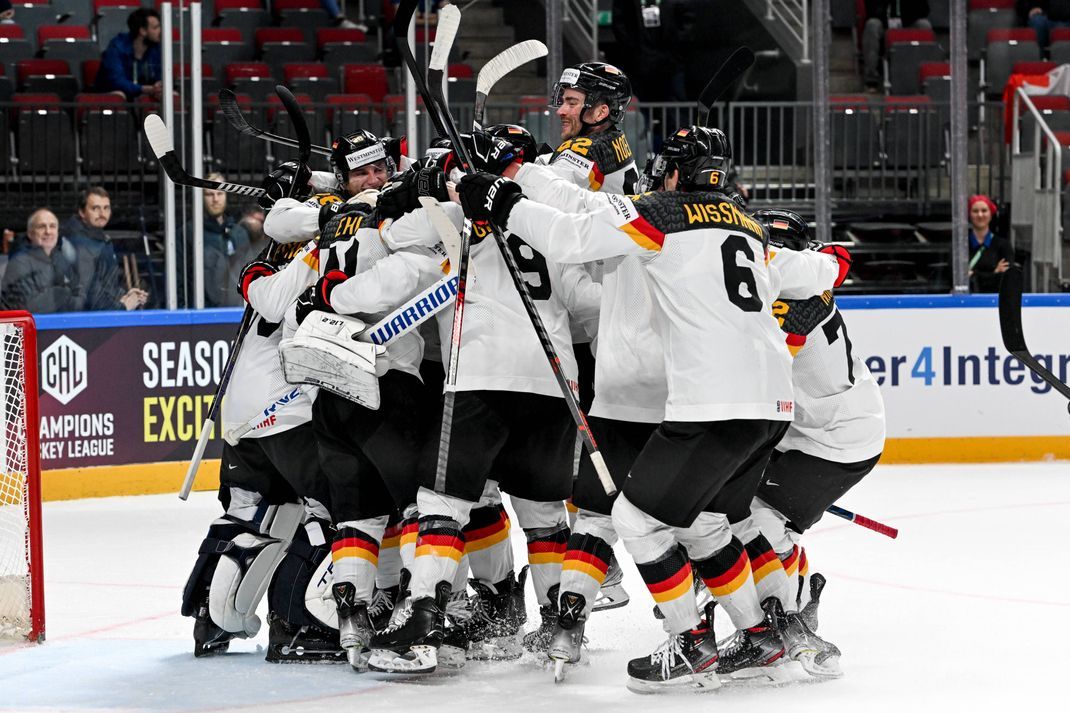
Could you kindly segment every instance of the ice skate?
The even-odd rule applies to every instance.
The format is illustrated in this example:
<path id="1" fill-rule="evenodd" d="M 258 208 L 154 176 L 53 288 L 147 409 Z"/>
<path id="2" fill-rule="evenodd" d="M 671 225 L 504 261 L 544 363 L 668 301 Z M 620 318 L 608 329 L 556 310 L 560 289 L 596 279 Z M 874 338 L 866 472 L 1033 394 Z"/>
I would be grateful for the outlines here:
<path id="1" fill-rule="evenodd" d="M 401 621 L 373 637 L 369 645 L 373 652 L 369 661 L 369 670 L 390 673 L 413 673 L 424 674 L 434 672 L 437 666 L 437 654 L 445 633 L 445 608 L 450 589 L 449 583 L 441 582 L 436 588 L 436 597 L 422 597 L 413 601 L 409 614 Z"/>
<path id="2" fill-rule="evenodd" d="M 623 579 L 623 571 L 614 555 L 610 558 L 607 573 L 592 607 L 592 613 L 609 610 L 625 606 L 630 601 L 630 597 L 622 585 Z"/>
<path id="3" fill-rule="evenodd" d="M 452 593 L 447 603 L 445 614 L 446 631 L 438 652 L 438 664 L 448 668 L 463 668 L 466 662 L 470 643 L 466 625 L 472 617 L 469 597 L 466 591 Z"/>
<path id="4" fill-rule="evenodd" d="M 195 643 L 194 656 L 200 658 L 225 653 L 229 648 L 229 642 L 238 635 L 223 630 L 212 622 L 208 612 L 207 603 L 198 610 L 194 626 L 194 637 Z"/>
<path id="5" fill-rule="evenodd" d="M 727 642 L 721 653 L 717 671 L 723 680 L 745 680 L 757 678 L 764 678 L 771 682 L 782 683 L 792 679 L 792 675 L 779 667 L 785 654 L 784 644 L 777 629 L 777 622 L 782 620 L 784 616 L 780 601 L 770 596 L 762 603 L 765 616 L 756 626 L 740 630 Z M 713 607 L 708 607 L 709 622 L 712 629 Z"/>
<path id="6" fill-rule="evenodd" d="M 470 660 L 513 660 L 523 655 L 519 634 L 526 620 L 526 614 L 523 588 L 526 578 L 524 569 L 519 581 L 515 581 L 511 572 L 502 582 L 490 584 L 475 580 L 470 581 L 475 594 L 471 609 L 472 615 L 465 625 L 469 646 L 466 657 Z"/>
<path id="7" fill-rule="evenodd" d="M 837 678 L 843 675 L 839 663 L 841 653 L 835 645 L 822 639 L 808 628 L 799 613 L 786 614 L 778 627 L 788 656 L 791 660 L 799 662 L 805 672 L 815 678 Z"/>
<path id="8" fill-rule="evenodd" d="M 354 670 L 360 672 L 366 671 L 369 654 L 368 644 L 374 633 L 369 617 L 367 605 L 355 602 L 355 586 L 347 581 L 333 584 L 332 591 L 337 607 L 339 628 L 339 645 L 346 650 L 347 659 Z"/>
<path id="9" fill-rule="evenodd" d="M 376 632 L 383 630 L 388 626 L 399 596 L 399 585 L 382 589 L 376 589 L 367 611 L 370 622 Z"/>
<path id="10" fill-rule="evenodd" d="M 820 602 L 820 597 L 827 580 L 824 576 L 819 573 L 815 573 L 810 576 L 810 599 L 800 612 L 800 616 L 805 624 L 812 633 L 818 631 L 818 609 Z"/>
<path id="11" fill-rule="evenodd" d="M 715 636 L 708 622 L 702 621 L 697 628 L 680 634 L 670 635 L 667 641 L 648 656 L 631 660 L 628 665 L 628 689 L 637 693 L 650 693 L 679 692 L 697 690 L 715 690 L 721 686 L 717 671 L 719 658 Z"/>
<path id="12" fill-rule="evenodd" d="M 265 658 L 267 662 L 278 663 L 344 663 L 347 659 L 346 650 L 339 646 L 336 633 L 313 625 L 299 626 L 290 623 L 271 612 L 268 617 L 269 625 L 269 643 Z"/>
<path id="13" fill-rule="evenodd" d="M 555 584 L 548 589 L 549 604 L 540 605 L 540 610 L 541 623 L 535 631 L 530 632 L 523 637 L 523 648 L 531 652 L 536 653 L 546 652 L 557 625 L 557 621 L 559 613 L 558 599 L 559 585 Z"/>
<path id="14" fill-rule="evenodd" d="M 561 612 L 547 651 L 549 659 L 554 662 L 554 673 L 555 683 L 564 681 L 565 664 L 577 664 L 581 658 L 581 648 L 585 641 L 584 632 L 586 620 L 584 613 L 586 602 L 582 595 L 566 591 L 561 597 Z"/>

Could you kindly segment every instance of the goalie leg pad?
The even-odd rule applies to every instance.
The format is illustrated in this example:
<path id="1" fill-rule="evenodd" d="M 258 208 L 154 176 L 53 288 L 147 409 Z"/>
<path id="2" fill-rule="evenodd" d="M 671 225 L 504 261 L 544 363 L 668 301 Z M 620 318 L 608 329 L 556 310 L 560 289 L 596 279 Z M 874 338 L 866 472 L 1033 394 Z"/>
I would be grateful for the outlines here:
<path id="1" fill-rule="evenodd" d="M 330 524 L 321 520 L 310 520 L 304 527 L 298 528 L 285 556 L 275 571 L 268 590 L 269 610 L 276 616 L 297 627 L 316 626 L 323 628 L 337 628 L 337 614 L 330 588 L 332 582 L 330 550 L 329 542 L 334 531 Z"/>

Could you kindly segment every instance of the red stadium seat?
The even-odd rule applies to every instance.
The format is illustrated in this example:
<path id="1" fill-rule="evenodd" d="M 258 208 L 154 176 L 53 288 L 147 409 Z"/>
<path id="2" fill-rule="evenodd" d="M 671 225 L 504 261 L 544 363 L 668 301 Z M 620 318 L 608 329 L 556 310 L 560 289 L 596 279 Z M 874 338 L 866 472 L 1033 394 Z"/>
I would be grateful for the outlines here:
<path id="1" fill-rule="evenodd" d="M 284 83 L 289 84 L 295 79 L 312 77 L 319 78 L 329 78 L 329 72 L 327 66 L 322 63 L 292 63 L 284 65 L 283 71 Z"/>
<path id="2" fill-rule="evenodd" d="M 227 84 L 232 84 L 235 80 L 240 78 L 255 77 L 266 79 L 271 79 L 270 67 L 266 64 L 257 62 L 243 62 L 241 63 L 233 63 L 226 66 L 225 71 L 225 80 Z"/>
<path id="3" fill-rule="evenodd" d="M 325 45 L 336 44 L 346 45 L 355 44 L 360 44 L 367 41 L 365 32 L 359 29 L 353 28 L 319 28 L 316 32 L 316 43 L 318 49 L 323 49 Z"/>
<path id="4" fill-rule="evenodd" d="M 257 48 L 262 49 L 264 44 L 271 42 L 278 43 L 304 43 L 304 36 L 302 32 L 299 28 L 276 27 L 267 27 L 265 28 L 258 28 L 255 33 L 255 39 Z"/>
<path id="5" fill-rule="evenodd" d="M 44 25 L 37 29 L 38 46 L 43 46 L 48 40 L 88 40 L 92 39 L 90 30 L 87 26 L 69 25 Z"/>
<path id="6" fill-rule="evenodd" d="M 232 28 L 213 27 L 202 29 L 202 41 L 205 43 L 241 43 L 245 41 L 240 30 L 236 28 Z"/>
<path id="7" fill-rule="evenodd" d="M 101 64 L 101 60 L 97 59 L 83 61 L 81 65 L 82 81 L 82 88 L 89 91 L 95 84 L 95 80 Z"/>
<path id="8" fill-rule="evenodd" d="M 343 66 L 343 91 L 347 94 L 355 94 L 362 93 L 370 95 L 377 102 L 381 102 L 389 91 L 389 84 L 385 67 L 380 64 L 348 64 Z"/>

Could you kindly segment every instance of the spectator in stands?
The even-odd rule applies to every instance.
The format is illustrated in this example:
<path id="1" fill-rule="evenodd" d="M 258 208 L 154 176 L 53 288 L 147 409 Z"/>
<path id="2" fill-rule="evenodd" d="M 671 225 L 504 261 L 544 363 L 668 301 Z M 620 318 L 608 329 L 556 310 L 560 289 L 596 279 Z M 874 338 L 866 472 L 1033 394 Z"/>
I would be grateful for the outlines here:
<path id="1" fill-rule="evenodd" d="M 357 24 L 347 19 L 339 7 L 337 0 L 320 0 L 321 6 L 331 19 L 331 26 L 348 29 L 355 29 L 359 27 Z M 366 29 L 362 27 L 359 29 Z"/>
<path id="2" fill-rule="evenodd" d="M 13 24 L 14 20 L 15 12 L 13 8 L 11 0 L 0 0 L 0 24 Z"/>
<path id="3" fill-rule="evenodd" d="M 991 222 L 997 211 L 995 204 L 986 195 L 972 195 L 968 202 L 969 218 L 971 226 L 969 236 L 969 272 L 971 291 L 985 293 L 998 292 L 1001 273 L 1005 272 L 1014 262 L 1014 251 L 1007 239 L 996 236 L 991 229 Z"/>
<path id="4" fill-rule="evenodd" d="M 1054 28 L 1070 27 L 1070 0 L 1017 0 L 1017 10 L 1024 23 L 1035 30 L 1039 45 L 1043 48 L 1048 46 L 1050 30 Z"/>
<path id="5" fill-rule="evenodd" d="M 255 204 L 244 210 L 238 226 L 245 228 L 249 241 L 247 245 L 238 249 L 228 258 L 228 273 L 226 281 L 226 285 L 237 285 L 242 269 L 249 263 L 258 259 L 263 259 L 266 250 L 271 241 L 263 232 L 263 225 L 265 218 L 264 210 Z M 236 290 L 230 289 L 225 296 L 225 305 L 230 306 L 244 306 L 244 301 Z"/>
<path id="6" fill-rule="evenodd" d="M 78 309 L 87 311 L 108 310 L 133 310 L 145 305 L 149 294 L 135 286 L 123 287 L 118 259 L 110 238 L 104 230 L 110 220 L 111 214 L 110 196 L 103 187 L 93 186 L 82 192 L 77 213 L 64 222 L 60 231 L 64 239 L 72 242 L 77 251 L 77 264 L 82 296 Z"/>
<path id="7" fill-rule="evenodd" d="M 103 53 L 101 65 L 96 78 L 96 91 L 122 94 L 129 101 L 143 95 L 158 99 L 162 89 L 161 52 L 160 48 L 161 26 L 158 12 L 150 8 L 139 8 L 131 13 L 127 20 L 128 33 L 121 33 L 112 39 Z"/>
<path id="8" fill-rule="evenodd" d="M 229 295 L 234 292 L 234 281 L 227 278 L 230 258 L 247 247 L 250 242 L 248 230 L 227 212 L 227 194 L 221 191 L 204 190 L 204 217 L 203 240 L 204 290 L 206 307 L 219 307 L 228 305 L 231 301 Z M 191 230 L 187 236 L 187 258 L 192 264 L 192 235 Z M 220 173 L 213 173 L 208 176 L 209 180 L 222 181 L 226 180 Z M 188 301 L 192 307 L 192 298 Z"/>
<path id="9" fill-rule="evenodd" d="M 41 208 L 32 213 L 27 222 L 28 244 L 11 256 L 0 287 L 0 305 L 5 309 L 23 309 L 38 314 L 43 314 L 76 310 L 80 297 L 77 269 L 77 253 L 72 243 L 60 240 L 58 219 L 48 208 Z"/>
<path id="10" fill-rule="evenodd" d="M 886 29 L 897 28 L 933 29 L 928 19 L 930 10 L 928 0 L 865 0 L 866 19 L 863 30 L 862 42 L 863 64 L 863 76 L 867 91 L 874 92 L 880 91 L 882 76 L 881 66 L 882 46 Z"/>

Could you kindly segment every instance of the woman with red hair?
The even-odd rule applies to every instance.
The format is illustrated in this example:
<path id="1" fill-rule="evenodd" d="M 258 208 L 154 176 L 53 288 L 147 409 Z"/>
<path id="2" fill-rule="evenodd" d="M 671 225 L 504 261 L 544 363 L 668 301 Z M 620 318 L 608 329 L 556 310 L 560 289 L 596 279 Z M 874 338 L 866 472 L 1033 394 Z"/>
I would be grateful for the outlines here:
<path id="1" fill-rule="evenodd" d="M 970 228 L 968 241 L 970 258 L 969 263 L 970 286 L 972 292 L 991 293 L 997 292 L 1000 279 L 999 275 L 1007 270 L 1014 262 L 1014 251 L 1007 239 L 996 236 L 991 229 L 991 222 L 997 211 L 996 205 L 986 195 L 974 195 L 969 198 L 968 205 Z"/>

